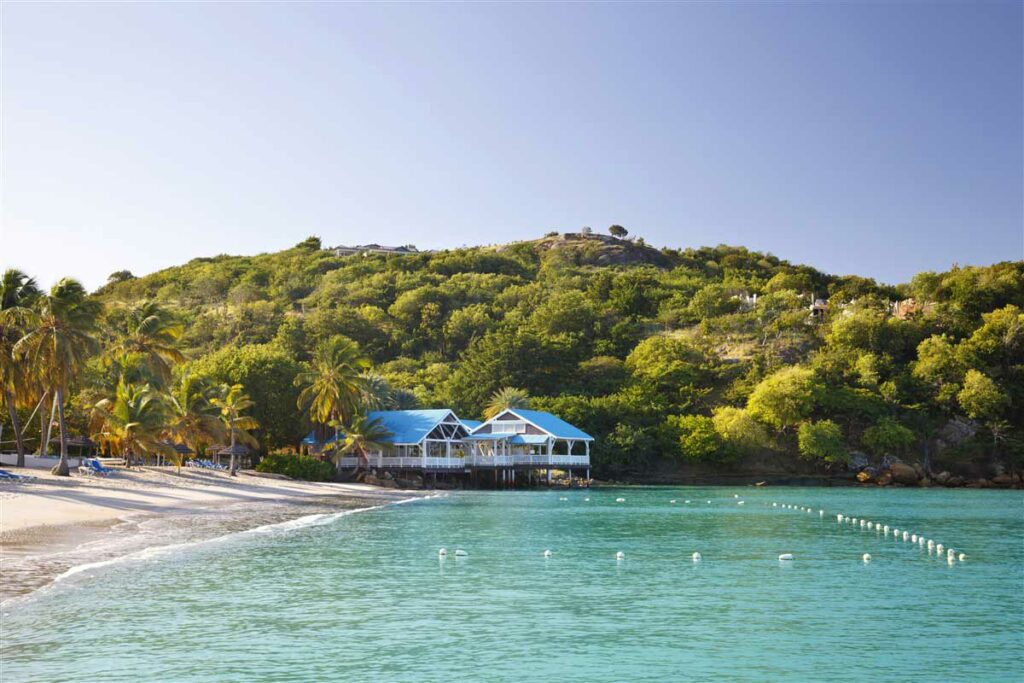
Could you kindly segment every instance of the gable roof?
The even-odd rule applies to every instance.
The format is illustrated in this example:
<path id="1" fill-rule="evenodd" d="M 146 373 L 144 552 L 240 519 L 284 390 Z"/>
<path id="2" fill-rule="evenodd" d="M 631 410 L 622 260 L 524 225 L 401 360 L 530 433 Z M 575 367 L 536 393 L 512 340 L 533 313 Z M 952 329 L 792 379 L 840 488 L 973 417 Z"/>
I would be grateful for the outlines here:
<path id="1" fill-rule="evenodd" d="M 440 423 L 450 414 L 457 422 L 457 416 L 449 409 L 427 409 L 423 410 L 385 411 L 372 411 L 367 415 L 370 420 L 379 419 L 383 426 L 393 435 L 385 440 L 389 443 L 402 444 L 416 444 L 420 442 Z"/>
<path id="2" fill-rule="evenodd" d="M 502 412 L 509 412 L 533 424 L 542 430 L 559 439 L 582 440 L 594 440 L 591 436 L 560 418 L 547 412 L 515 408 Z"/>
<path id="3" fill-rule="evenodd" d="M 481 426 L 483 422 L 476 420 L 467 419 L 459 418 L 466 428 L 471 431 Z"/>

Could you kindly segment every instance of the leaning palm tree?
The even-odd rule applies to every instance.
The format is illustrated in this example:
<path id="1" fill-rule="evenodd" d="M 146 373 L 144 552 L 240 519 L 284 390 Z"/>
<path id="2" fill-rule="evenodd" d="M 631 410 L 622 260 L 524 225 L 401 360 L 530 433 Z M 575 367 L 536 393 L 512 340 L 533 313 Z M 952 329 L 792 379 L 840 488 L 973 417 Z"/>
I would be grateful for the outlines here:
<path id="1" fill-rule="evenodd" d="M 148 385 L 130 384 L 122 380 L 118 384 L 113 397 L 103 399 L 96 403 L 92 410 L 93 439 L 109 449 L 113 453 L 125 458 L 125 463 L 131 467 L 133 455 L 159 454 L 173 457 L 174 449 L 159 439 L 166 420 L 166 405 L 162 402 L 160 394 Z"/>
<path id="2" fill-rule="evenodd" d="M 69 476 L 67 453 L 67 433 L 64 408 L 64 397 L 68 388 L 81 371 L 88 356 L 97 349 L 98 343 L 93 335 L 101 305 L 90 298 L 77 280 L 66 278 L 60 281 L 45 295 L 40 297 L 33 326 L 14 347 L 15 353 L 40 375 L 44 384 L 55 392 L 60 430 L 60 461 L 53 469 L 53 473 L 62 476 Z"/>
<path id="3" fill-rule="evenodd" d="M 494 392 L 491 397 L 488 404 L 485 409 L 484 414 L 485 419 L 489 419 L 508 409 L 523 408 L 529 408 L 530 398 L 526 390 L 510 387 L 504 387 Z"/>
<path id="4" fill-rule="evenodd" d="M 339 453 L 355 453 L 357 457 L 356 473 L 364 463 L 368 466 L 367 450 L 380 449 L 392 433 L 385 428 L 379 418 L 370 419 L 362 415 L 356 415 L 344 424 L 344 438 Z"/>
<path id="5" fill-rule="evenodd" d="M 204 445 L 214 443 L 222 443 L 227 433 L 225 427 L 220 418 L 218 409 L 211 403 L 209 389 L 196 377 L 186 372 L 181 376 L 176 385 L 166 396 L 168 411 L 167 421 L 163 430 L 164 438 L 175 444 L 184 445 L 195 453 L 200 453 Z M 179 472 L 182 464 L 182 454 L 175 449 L 173 459 Z"/>
<path id="6" fill-rule="evenodd" d="M 131 359 L 153 375 L 154 379 L 164 386 L 169 382 L 171 375 L 171 365 L 186 360 L 176 344 L 183 331 L 183 324 L 165 308 L 155 301 L 142 300 L 127 308 L 123 329 L 108 350 L 108 357 L 112 359 Z"/>
<path id="7" fill-rule="evenodd" d="M 295 385 L 302 387 L 297 402 L 299 408 L 307 411 L 312 422 L 324 425 L 335 424 L 335 437 L 338 438 L 338 425 L 348 422 L 355 413 L 362 397 L 365 381 L 361 374 L 369 368 L 370 363 L 360 352 L 356 344 L 343 336 L 337 336 L 318 346 L 307 369 L 297 375 Z"/>
<path id="8" fill-rule="evenodd" d="M 218 394 L 210 399 L 210 403 L 220 411 L 220 417 L 225 430 L 230 436 L 230 463 L 229 470 L 230 476 L 237 476 L 237 465 L 236 446 L 239 441 L 251 447 L 258 447 L 258 442 L 248 431 L 259 427 L 259 422 L 252 417 L 242 414 L 256 404 L 244 393 L 244 387 L 240 384 L 229 385 L 225 384 L 220 387 Z"/>
<path id="9" fill-rule="evenodd" d="M 40 294 L 34 280 L 21 271 L 8 268 L 0 279 L 0 399 L 7 408 L 11 422 L 17 456 L 17 467 L 25 466 L 25 448 L 22 429 L 17 411 L 18 407 L 32 403 L 32 378 L 28 368 L 15 357 L 14 347 L 34 321 L 31 307 Z"/>

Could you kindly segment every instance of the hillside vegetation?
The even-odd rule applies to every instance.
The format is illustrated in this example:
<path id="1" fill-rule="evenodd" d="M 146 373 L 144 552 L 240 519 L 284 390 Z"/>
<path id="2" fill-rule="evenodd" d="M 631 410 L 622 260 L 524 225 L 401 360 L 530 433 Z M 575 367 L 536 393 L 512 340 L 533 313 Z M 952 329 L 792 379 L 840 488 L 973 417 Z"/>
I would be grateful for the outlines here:
<path id="1" fill-rule="evenodd" d="M 837 277 L 739 247 L 656 250 L 636 240 L 579 233 L 509 244 L 400 256 L 336 256 L 315 237 L 273 255 L 205 257 L 140 278 L 119 271 L 92 297 L 105 306 L 99 341 L 105 349 L 116 343 L 126 310 L 142 301 L 155 302 L 183 323 L 176 344 L 186 359 L 173 372 L 216 382 L 240 383 L 255 405 L 250 412 L 261 427 L 254 432 L 264 452 L 294 447 L 312 423 L 297 405 L 296 378 L 320 347 L 341 335 L 352 340 L 372 363 L 371 381 L 389 394 L 389 406 L 451 406 L 463 417 L 478 418 L 494 392 L 509 386 L 528 391 L 533 407 L 557 413 L 595 436 L 594 458 L 597 475 L 623 477 L 684 471 L 689 462 L 714 472 L 760 464 L 809 470 L 844 467 L 851 456 L 861 465 L 891 456 L 991 476 L 1024 463 L 1024 264 L 1017 262 L 923 273 L 895 288 L 858 276 Z M 71 390 L 68 405 L 73 433 L 89 434 L 89 406 L 115 381 L 100 351 Z"/>

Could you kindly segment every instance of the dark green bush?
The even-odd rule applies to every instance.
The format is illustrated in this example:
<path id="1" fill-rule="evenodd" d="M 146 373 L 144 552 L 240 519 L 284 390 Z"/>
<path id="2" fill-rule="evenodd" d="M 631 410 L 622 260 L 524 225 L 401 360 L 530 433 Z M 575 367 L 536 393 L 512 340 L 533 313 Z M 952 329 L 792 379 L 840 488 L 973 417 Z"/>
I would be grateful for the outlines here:
<path id="1" fill-rule="evenodd" d="M 286 454 L 270 454 L 257 465 L 256 470 L 260 472 L 282 474 L 295 479 L 310 481 L 325 481 L 334 480 L 336 473 L 335 467 L 331 463 L 322 461 L 311 457 Z"/>

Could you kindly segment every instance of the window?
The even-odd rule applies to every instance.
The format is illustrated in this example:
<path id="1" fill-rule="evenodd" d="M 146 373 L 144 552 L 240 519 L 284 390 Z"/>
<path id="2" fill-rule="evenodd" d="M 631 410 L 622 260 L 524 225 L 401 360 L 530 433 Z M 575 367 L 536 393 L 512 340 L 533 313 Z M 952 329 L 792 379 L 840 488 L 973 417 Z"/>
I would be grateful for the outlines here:
<path id="1" fill-rule="evenodd" d="M 527 429 L 526 423 L 522 421 L 495 421 L 492 425 L 493 433 L 510 434 L 525 434 Z"/>

